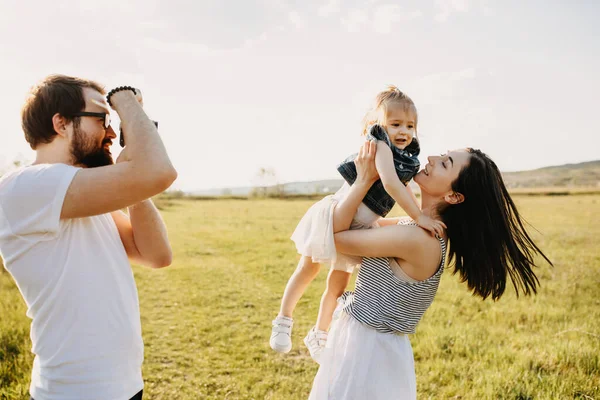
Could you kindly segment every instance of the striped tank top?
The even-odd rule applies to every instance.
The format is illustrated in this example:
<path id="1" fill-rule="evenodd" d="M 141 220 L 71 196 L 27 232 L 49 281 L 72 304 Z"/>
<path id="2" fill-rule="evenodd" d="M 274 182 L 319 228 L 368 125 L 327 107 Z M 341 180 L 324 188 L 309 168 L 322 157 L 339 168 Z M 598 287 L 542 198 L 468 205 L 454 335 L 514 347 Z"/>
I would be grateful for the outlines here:
<path id="1" fill-rule="evenodd" d="M 424 281 L 406 282 L 401 280 L 396 277 L 390 267 L 390 258 L 364 258 L 359 271 L 354 292 L 347 292 L 343 294 L 341 299 L 345 305 L 343 310 L 360 322 L 380 332 L 387 333 L 413 334 L 417 324 L 434 299 L 444 268 L 446 253 L 446 244 L 442 238 L 438 238 L 440 243 L 442 255 L 440 265 L 434 275 Z"/>

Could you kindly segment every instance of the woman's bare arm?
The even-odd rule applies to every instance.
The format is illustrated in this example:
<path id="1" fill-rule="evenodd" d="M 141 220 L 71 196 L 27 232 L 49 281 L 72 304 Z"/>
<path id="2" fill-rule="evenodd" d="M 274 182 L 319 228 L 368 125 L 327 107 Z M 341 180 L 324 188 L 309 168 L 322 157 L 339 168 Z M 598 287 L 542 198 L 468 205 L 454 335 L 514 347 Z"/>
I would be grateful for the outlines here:
<path id="1" fill-rule="evenodd" d="M 390 225 L 379 228 L 364 230 L 354 230 L 341 232 L 334 234 L 336 249 L 341 253 L 366 257 L 392 257 L 402 259 L 415 266 L 427 266 L 433 268 L 437 268 L 439 257 L 439 241 L 431 236 L 428 232 L 417 226 L 395 225 Z"/>
<path id="2" fill-rule="evenodd" d="M 377 222 L 380 227 L 393 225 L 397 225 L 400 221 L 401 219 L 406 218 L 410 219 L 410 217 L 394 217 L 392 218 L 380 218 Z"/>

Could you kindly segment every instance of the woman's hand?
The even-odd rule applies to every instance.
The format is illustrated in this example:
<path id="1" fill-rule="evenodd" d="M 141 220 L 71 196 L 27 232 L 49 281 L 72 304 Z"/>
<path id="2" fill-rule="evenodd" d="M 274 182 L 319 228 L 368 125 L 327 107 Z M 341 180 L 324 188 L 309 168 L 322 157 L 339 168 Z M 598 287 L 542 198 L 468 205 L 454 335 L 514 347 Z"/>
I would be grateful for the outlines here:
<path id="1" fill-rule="evenodd" d="M 349 229 L 353 218 L 356 213 L 359 206 L 373 183 L 379 178 L 375 164 L 376 142 L 366 141 L 362 146 L 354 162 L 357 170 L 357 178 L 346 195 L 339 202 L 334 208 L 333 219 L 333 229 L 335 233 Z"/>
<path id="2" fill-rule="evenodd" d="M 379 177 L 375 163 L 375 159 L 377 144 L 375 141 L 366 141 L 361 147 L 357 157 L 354 161 L 357 171 L 357 178 L 354 184 L 364 184 L 370 187 Z"/>

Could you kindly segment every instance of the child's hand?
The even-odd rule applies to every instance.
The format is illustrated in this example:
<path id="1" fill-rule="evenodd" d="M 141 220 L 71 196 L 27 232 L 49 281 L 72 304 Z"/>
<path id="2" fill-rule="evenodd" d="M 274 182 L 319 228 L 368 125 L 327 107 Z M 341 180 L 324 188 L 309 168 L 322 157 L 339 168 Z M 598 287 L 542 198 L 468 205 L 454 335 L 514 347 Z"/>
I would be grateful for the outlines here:
<path id="1" fill-rule="evenodd" d="M 434 235 L 441 237 L 443 236 L 444 229 L 446 229 L 446 225 L 442 222 L 438 220 L 433 219 L 425 215 L 421 214 L 417 221 L 416 221 L 419 226 L 429 231 Z"/>

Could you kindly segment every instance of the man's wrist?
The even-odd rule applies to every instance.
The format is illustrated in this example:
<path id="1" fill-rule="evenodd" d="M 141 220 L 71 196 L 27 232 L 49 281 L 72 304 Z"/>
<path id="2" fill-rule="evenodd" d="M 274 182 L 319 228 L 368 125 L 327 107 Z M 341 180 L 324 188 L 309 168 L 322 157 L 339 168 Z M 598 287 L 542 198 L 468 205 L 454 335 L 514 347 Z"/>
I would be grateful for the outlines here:
<path id="1" fill-rule="evenodd" d="M 112 96 L 119 92 L 124 91 L 131 91 L 137 98 L 138 94 L 138 90 L 131 86 L 118 86 L 120 87 L 116 87 L 109 91 L 106 97 L 109 106 L 113 106 L 111 100 Z M 140 95 L 140 103 L 141 101 L 141 93 L 139 93 Z"/>
<path id="2" fill-rule="evenodd" d="M 111 95 L 111 105 L 117 112 L 120 107 L 125 104 L 130 104 L 137 103 L 137 99 L 132 91 L 127 90 L 125 91 L 120 91 L 115 93 Z"/>

